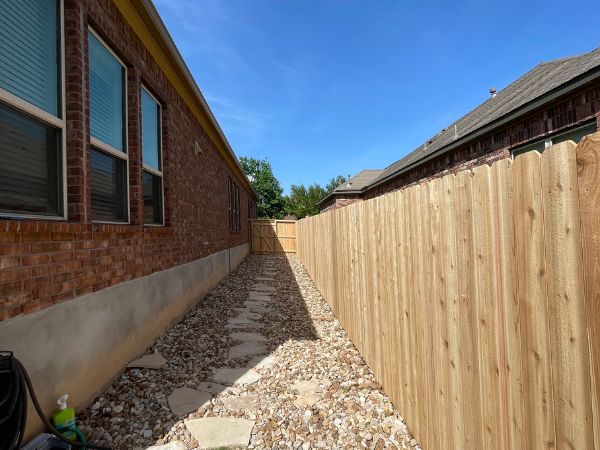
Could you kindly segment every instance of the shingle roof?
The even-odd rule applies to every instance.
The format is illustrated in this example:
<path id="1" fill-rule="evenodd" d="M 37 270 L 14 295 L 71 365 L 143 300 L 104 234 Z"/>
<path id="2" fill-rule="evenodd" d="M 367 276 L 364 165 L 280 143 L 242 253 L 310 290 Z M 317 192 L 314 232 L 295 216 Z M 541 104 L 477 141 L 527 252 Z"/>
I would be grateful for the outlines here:
<path id="1" fill-rule="evenodd" d="M 494 97 L 489 99 L 455 122 L 409 154 L 387 167 L 371 184 L 375 184 L 408 166 L 442 149 L 456 140 L 471 133 L 512 112 L 531 101 L 548 93 L 558 87 L 594 68 L 600 66 L 600 47 L 583 55 L 541 63 L 502 90 Z"/>
<path id="2" fill-rule="evenodd" d="M 337 187 L 333 192 L 335 193 L 339 193 L 351 191 L 360 191 L 366 187 L 384 171 L 382 170 L 363 170 L 351 178 L 346 182 Z"/>

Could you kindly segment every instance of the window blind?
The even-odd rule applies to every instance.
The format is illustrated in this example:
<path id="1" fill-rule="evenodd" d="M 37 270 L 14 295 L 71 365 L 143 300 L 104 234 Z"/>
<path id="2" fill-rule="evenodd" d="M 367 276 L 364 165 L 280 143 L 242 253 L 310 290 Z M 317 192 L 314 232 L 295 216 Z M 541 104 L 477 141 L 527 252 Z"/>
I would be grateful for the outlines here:
<path id="1" fill-rule="evenodd" d="M 44 124 L 26 115 L 0 104 L 0 210 L 4 212 L 30 213 L 48 215 L 59 215 L 62 209 L 60 203 L 61 194 L 60 141 L 60 131 Z"/>
<path id="2" fill-rule="evenodd" d="M 142 131 L 142 149 L 143 163 L 147 166 L 159 171 L 161 170 L 160 145 L 160 108 L 158 104 L 148 93 L 145 89 L 141 89 Z"/>
<path id="3" fill-rule="evenodd" d="M 126 204 L 126 187 L 125 168 L 126 162 L 122 159 L 110 156 L 98 150 L 92 149 L 91 154 L 92 190 L 92 201 L 93 219 L 101 221 L 127 221 Z"/>
<path id="4" fill-rule="evenodd" d="M 0 0 L 0 87 L 53 115 L 59 117 L 59 54 L 58 11 L 57 0 Z"/>
<path id="5" fill-rule="evenodd" d="M 143 176 L 144 206 L 144 223 L 149 224 L 162 224 L 163 220 L 162 215 L 162 179 L 155 175 L 145 172 L 144 171 Z"/>
<path id="6" fill-rule="evenodd" d="M 123 99 L 124 95 L 124 70 L 122 65 L 96 37 L 92 32 L 88 32 L 89 51 L 90 119 L 91 136 L 120 151 L 124 150 L 123 110 L 124 103 Z"/>

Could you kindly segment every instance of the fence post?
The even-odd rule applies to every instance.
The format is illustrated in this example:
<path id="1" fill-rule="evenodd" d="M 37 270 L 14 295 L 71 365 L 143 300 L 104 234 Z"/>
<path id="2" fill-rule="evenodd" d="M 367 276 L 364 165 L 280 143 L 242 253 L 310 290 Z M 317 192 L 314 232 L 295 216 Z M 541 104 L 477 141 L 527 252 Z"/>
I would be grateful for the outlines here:
<path id="1" fill-rule="evenodd" d="M 591 390 L 593 410 L 594 444 L 596 450 L 600 450 L 600 413 L 599 409 L 600 393 L 600 131 L 584 138 L 580 143 L 577 149 L 577 165 L 580 208 L 584 280 L 584 291 L 586 310 L 591 372 Z"/>

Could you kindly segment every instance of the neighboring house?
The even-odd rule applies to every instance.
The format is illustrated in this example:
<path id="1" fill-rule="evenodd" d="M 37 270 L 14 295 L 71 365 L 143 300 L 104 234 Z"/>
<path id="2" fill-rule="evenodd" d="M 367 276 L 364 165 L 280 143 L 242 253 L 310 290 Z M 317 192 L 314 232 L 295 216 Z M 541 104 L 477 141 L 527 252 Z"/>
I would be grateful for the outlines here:
<path id="1" fill-rule="evenodd" d="M 0 246 L 0 350 L 13 350 L 29 370 L 43 406 L 50 414 L 58 397 L 68 391 L 73 406 L 81 406 L 94 397 L 104 386 L 240 262 L 248 252 L 248 216 L 255 217 L 256 196 L 234 154 L 150 0 L 3 0 L 0 12 Z"/>
<path id="2" fill-rule="evenodd" d="M 361 200 L 363 194 L 366 189 L 384 170 L 363 170 L 339 186 L 322 199 L 318 204 L 319 208 L 323 212 L 341 207 L 355 202 Z"/>
<path id="3" fill-rule="evenodd" d="M 577 142 L 584 136 L 600 129 L 600 48 L 583 55 L 556 60 L 540 64 L 499 92 L 491 89 L 492 96 L 485 102 L 440 132 L 409 154 L 386 168 L 360 192 L 354 192 L 346 200 L 368 199 L 402 187 L 498 160 L 532 150 L 543 151 L 545 147 L 569 139 Z M 338 195 L 335 202 L 342 206 L 346 203 L 343 195 Z M 332 209 L 332 205 L 323 201 L 322 210 Z"/>

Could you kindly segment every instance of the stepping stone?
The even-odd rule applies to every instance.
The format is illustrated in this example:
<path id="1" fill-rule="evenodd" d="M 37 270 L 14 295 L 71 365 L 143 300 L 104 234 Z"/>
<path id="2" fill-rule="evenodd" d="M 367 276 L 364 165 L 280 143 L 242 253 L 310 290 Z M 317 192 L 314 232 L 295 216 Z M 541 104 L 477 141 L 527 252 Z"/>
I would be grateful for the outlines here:
<path id="1" fill-rule="evenodd" d="M 271 296 L 266 293 L 262 292 L 256 292 L 250 291 L 249 294 L 249 300 L 256 300 L 260 301 L 269 302 L 272 300 Z"/>
<path id="2" fill-rule="evenodd" d="M 164 445 L 154 446 L 149 447 L 145 450 L 186 450 L 187 448 L 184 444 L 178 441 L 173 441 Z"/>
<path id="3" fill-rule="evenodd" d="M 129 368 L 139 368 L 158 369 L 165 365 L 168 361 L 159 353 L 154 353 L 152 354 L 144 355 L 138 359 L 131 362 L 126 366 Z"/>
<path id="4" fill-rule="evenodd" d="M 183 387 L 185 388 L 178 388 L 172 391 L 168 398 L 168 404 L 173 413 L 179 417 L 183 417 L 189 413 L 197 410 L 206 404 L 210 402 L 211 398 L 210 394 L 206 392 L 202 392 L 191 388 Z"/>
<path id="5" fill-rule="evenodd" d="M 308 380 L 310 381 L 301 380 L 295 382 L 292 386 L 290 390 L 293 394 L 298 395 L 294 401 L 294 404 L 302 408 L 309 408 L 323 398 L 323 389 L 321 388 L 319 380 Z"/>
<path id="6" fill-rule="evenodd" d="M 247 306 L 243 308 L 233 308 L 240 314 L 238 315 L 246 317 L 247 314 L 259 314 L 259 311 L 255 311 L 257 307 Z M 256 318 L 259 319 L 260 317 Z"/>
<path id="7" fill-rule="evenodd" d="M 277 362 L 277 358 L 271 354 L 266 356 L 258 356 L 249 361 L 246 367 L 249 368 L 253 368 L 257 370 L 271 368 Z"/>
<path id="8" fill-rule="evenodd" d="M 255 280 L 260 281 L 274 281 L 274 278 L 266 276 L 259 276 L 255 278 L 257 279 Z"/>
<path id="9" fill-rule="evenodd" d="M 258 395 L 250 394 L 251 395 L 236 396 L 226 397 L 222 399 L 224 406 L 230 411 L 242 411 L 247 412 L 256 410 L 258 407 Z"/>
<path id="10" fill-rule="evenodd" d="M 251 322 L 246 322 L 242 323 L 229 323 L 225 325 L 225 328 L 230 330 L 237 329 L 261 329 L 265 327 L 265 323 Z"/>
<path id="11" fill-rule="evenodd" d="M 256 370 L 243 368 L 232 368 L 224 367 L 216 370 L 213 376 L 213 381 L 216 383 L 228 385 L 235 385 L 252 384 L 258 381 L 261 377 L 259 373 Z"/>
<path id="12" fill-rule="evenodd" d="M 248 320 L 261 320 L 262 318 L 262 314 L 261 314 L 248 310 L 245 312 L 243 312 L 238 315 L 235 319 Z"/>
<path id="13" fill-rule="evenodd" d="M 264 301 L 258 300 L 248 300 L 244 302 L 245 307 L 248 308 L 254 308 L 259 307 L 268 308 L 268 303 Z"/>
<path id="14" fill-rule="evenodd" d="M 232 318 L 228 319 L 228 324 L 249 324 L 254 323 L 251 319 L 247 319 L 242 317 L 234 317 L 236 318 Z"/>
<path id="15" fill-rule="evenodd" d="M 320 400 L 321 400 L 322 396 L 317 394 L 313 394 L 307 393 L 309 394 L 304 394 L 297 396 L 293 403 L 297 406 L 301 408 L 309 408 L 311 407 Z"/>
<path id="16" fill-rule="evenodd" d="M 266 346 L 257 342 L 244 342 L 244 343 L 237 345 L 233 347 L 229 350 L 229 358 L 233 358 L 249 356 L 261 355 L 267 353 L 268 350 Z"/>
<path id="17" fill-rule="evenodd" d="M 271 271 L 266 271 L 266 270 L 260 275 L 267 277 L 275 277 L 277 274 L 277 272 Z"/>
<path id="18" fill-rule="evenodd" d="M 294 402 L 297 406 L 306 408 L 307 407 L 311 407 L 323 397 L 323 391 L 318 380 L 308 380 L 310 381 L 301 380 L 294 383 L 291 387 L 291 392 L 297 396 Z"/>
<path id="19" fill-rule="evenodd" d="M 235 332 L 231 334 L 231 339 L 244 342 L 263 342 L 269 340 L 261 334 L 257 333 L 241 332 Z"/>
<path id="20" fill-rule="evenodd" d="M 196 448 L 200 450 L 233 449 L 243 449 L 247 448 L 255 422 L 243 419 L 219 417 L 207 417 L 204 418 L 185 421 L 185 425 L 191 435 L 200 444 Z"/>
<path id="21" fill-rule="evenodd" d="M 262 283 L 255 283 L 251 288 L 251 290 L 256 291 L 258 291 L 273 292 L 277 290 L 273 287 Z"/>
<path id="22" fill-rule="evenodd" d="M 239 393 L 239 389 L 232 387 L 210 382 L 202 382 L 197 386 L 197 390 L 210 393 L 212 394 L 229 393 L 236 395 L 240 394 Z"/>

